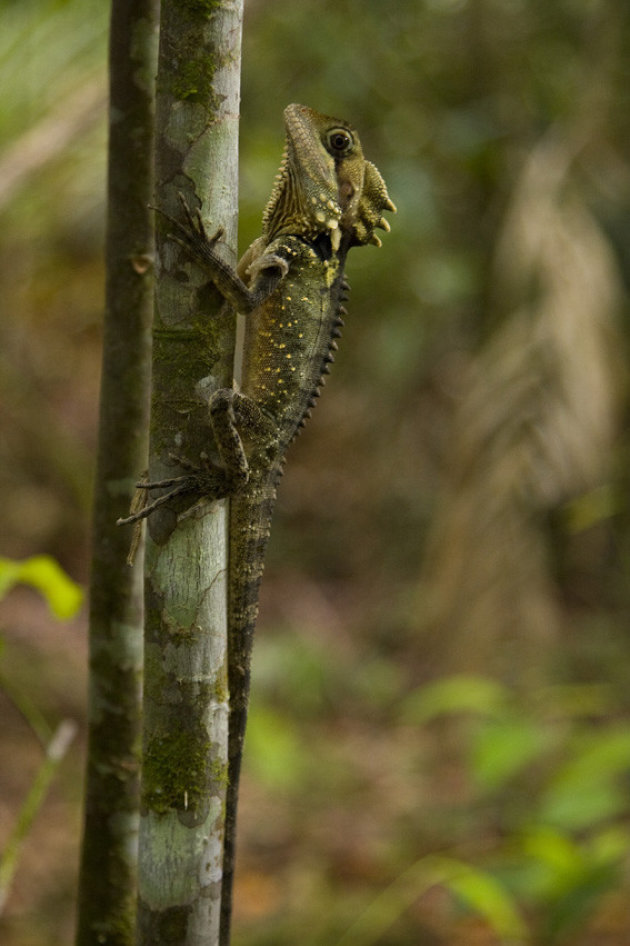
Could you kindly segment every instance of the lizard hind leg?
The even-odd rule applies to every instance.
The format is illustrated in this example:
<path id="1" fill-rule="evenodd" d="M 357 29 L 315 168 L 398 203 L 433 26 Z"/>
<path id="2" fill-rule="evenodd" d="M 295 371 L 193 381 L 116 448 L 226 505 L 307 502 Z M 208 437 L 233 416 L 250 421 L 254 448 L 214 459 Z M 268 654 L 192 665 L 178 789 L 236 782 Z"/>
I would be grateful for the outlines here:
<path id="1" fill-rule="evenodd" d="M 210 399 L 209 406 L 210 420 L 220 458 L 232 492 L 237 492 L 248 484 L 250 473 L 249 464 L 240 431 L 255 441 L 274 428 L 271 420 L 252 399 L 230 388 L 224 388 L 215 392 Z"/>
<path id="2" fill-rule="evenodd" d="M 237 492 L 247 485 L 249 478 L 249 467 L 238 426 L 242 426 L 245 430 L 259 431 L 270 423 L 258 406 L 250 399 L 231 389 L 225 388 L 217 390 L 211 397 L 209 403 L 210 420 L 222 466 L 217 468 L 203 453 L 200 463 L 194 463 L 184 457 L 170 453 L 169 458 L 187 472 L 182 475 L 151 481 L 146 477 L 137 484 L 130 515 L 117 521 L 118 525 L 134 524 L 146 518 L 159 508 L 186 494 L 201 497 L 222 498 Z M 156 489 L 167 490 L 153 500 L 149 500 L 149 492 Z"/>
<path id="3" fill-rule="evenodd" d="M 169 503 L 175 498 L 185 494 L 195 492 L 197 485 L 197 480 L 189 475 L 184 475 L 152 482 L 144 480 L 136 484 L 136 490 L 133 497 L 129 516 L 117 519 L 117 525 L 135 524 L 146 518 L 163 505 Z M 160 489 L 171 487 L 168 491 L 152 501 L 149 500 L 149 490 Z"/>
<path id="4" fill-rule="evenodd" d="M 209 403 L 209 410 L 210 420 L 220 458 L 228 480 L 233 490 L 237 491 L 248 483 L 249 475 L 249 467 L 241 438 L 237 426 L 234 404 L 236 393 L 233 389 L 223 388 L 215 392 L 212 396 Z"/>

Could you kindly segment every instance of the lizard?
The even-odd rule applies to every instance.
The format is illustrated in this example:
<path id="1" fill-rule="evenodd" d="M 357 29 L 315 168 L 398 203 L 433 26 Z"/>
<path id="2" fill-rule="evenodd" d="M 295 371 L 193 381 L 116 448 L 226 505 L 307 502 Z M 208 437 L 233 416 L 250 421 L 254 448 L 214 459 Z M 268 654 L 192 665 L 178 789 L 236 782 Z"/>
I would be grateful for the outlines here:
<path id="1" fill-rule="evenodd" d="M 286 450 L 310 415 L 329 372 L 344 321 L 349 287 L 343 271 L 349 249 L 370 243 L 382 246 L 374 228 L 391 229 L 382 212 L 396 210 L 377 167 L 365 159 L 357 132 L 348 123 L 294 103 L 284 110 L 286 141 L 281 163 L 263 218 L 262 235 L 246 250 L 235 271 L 216 251 L 223 229 L 209 236 L 198 210 L 193 213 L 180 194 L 186 224 L 166 215 L 174 231 L 168 234 L 202 267 L 229 305 L 246 317 L 241 386 L 216 390 L 208 400 L 209 419 L 220 459 L 220 467 L 205 459 L 199 467 L 176 457 L 185 473 L 170 479 L 137 484 L 147 498 L 151 489 L 163 490 L 156 499 L 135 510 L 122 523 L 138 521 L 172 499 L 188 494 L 194 499 L 231 497 L 228 596 L 228 677 L 229 699 L 228 773 L 221 912 L 220 946 L 229 945 L 239 778 L 248 707 L 251 656 L 258 609 L 258 595 L 278 481 L 282 475 Z"/>

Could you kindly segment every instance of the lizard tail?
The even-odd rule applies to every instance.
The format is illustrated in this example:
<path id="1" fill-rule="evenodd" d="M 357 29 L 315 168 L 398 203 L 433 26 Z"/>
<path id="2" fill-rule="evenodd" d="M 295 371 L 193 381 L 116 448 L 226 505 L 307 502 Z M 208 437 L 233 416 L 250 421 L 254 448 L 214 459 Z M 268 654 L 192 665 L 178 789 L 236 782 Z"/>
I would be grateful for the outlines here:
<path id="1" fill-rule="evenodd" d="M 234 876 L 237 808 L 242 754 L 246 727 L 249 698 L 251 657 L 255 625 L 258 613 L 258 592 L 264 568 L 264 558 L 269 535 L 271 518 L 276 494 L 275 479 L 259 485 L 250 481 L 246 494 L 232 496 L 230 514 L 230 554 L 228 668 L 230 707 L 228 749 L 228 783 L 227 788 L 219 946 L 229 946 Z"/>

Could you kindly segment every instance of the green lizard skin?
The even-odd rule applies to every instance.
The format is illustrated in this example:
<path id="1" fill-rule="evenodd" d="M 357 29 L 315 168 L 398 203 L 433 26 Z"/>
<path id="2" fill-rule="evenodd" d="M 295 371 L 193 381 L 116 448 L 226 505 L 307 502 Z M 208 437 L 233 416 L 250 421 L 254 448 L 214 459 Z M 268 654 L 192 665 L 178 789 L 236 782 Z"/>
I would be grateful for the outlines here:
<path id="1" fill-rule="evenodd" d="M 343 323 L 348 287 L 343 274 L 347 253 L 354 245 L 381 244 L 373 229 L 390 230 L 382 211 L 395 209 L 379 171 L 364 158 L 357 133 L 347 123 L 299 105 L 289 105 L 285 111 L 286 145 L 280 170 L 263 219 L 263 234 L 247 251 L 234 272 L 214 249 L 222 234 L 207 236 L 199 213 L 192 213 L 182 200 L 187 225 L 171 220 L 173 238 L 188 250 L 233 308 L 246 316 L 241 390 L 221 389 L 209 398 L 209 416 L 221 460 L 221 469 L 207 464 L 166 482 L 141 484 L 145 490 L 168 486 L 170 490 L 125 521 L 138 520 L 172 498 L 189 492 L 194 499 L 230 496 L 229 600 L 228 607 L 228 675 L 230 702 L 228 769 L 220 946 L 229 944 L 238 787 L 248 702 L 251 654 L 258 609 L 258 596 L 277 485 L 282 472 L 286 450 L 310 414 L 329 371 Z"/>

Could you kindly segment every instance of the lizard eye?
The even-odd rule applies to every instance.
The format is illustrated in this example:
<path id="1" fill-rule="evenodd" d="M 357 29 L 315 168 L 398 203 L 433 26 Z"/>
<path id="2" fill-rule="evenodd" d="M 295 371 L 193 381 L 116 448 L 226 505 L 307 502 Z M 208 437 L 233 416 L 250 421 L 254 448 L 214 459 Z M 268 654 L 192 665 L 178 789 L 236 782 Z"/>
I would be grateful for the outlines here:
<path id="1" fill-rule="evenodd" d="M 341 156 L 350 152 L 355 144 L 352 135 L 346 129 L 340 128 L 334 128 L 327 133 L 327 147 L 330 153 L 334 156 Z"/>

